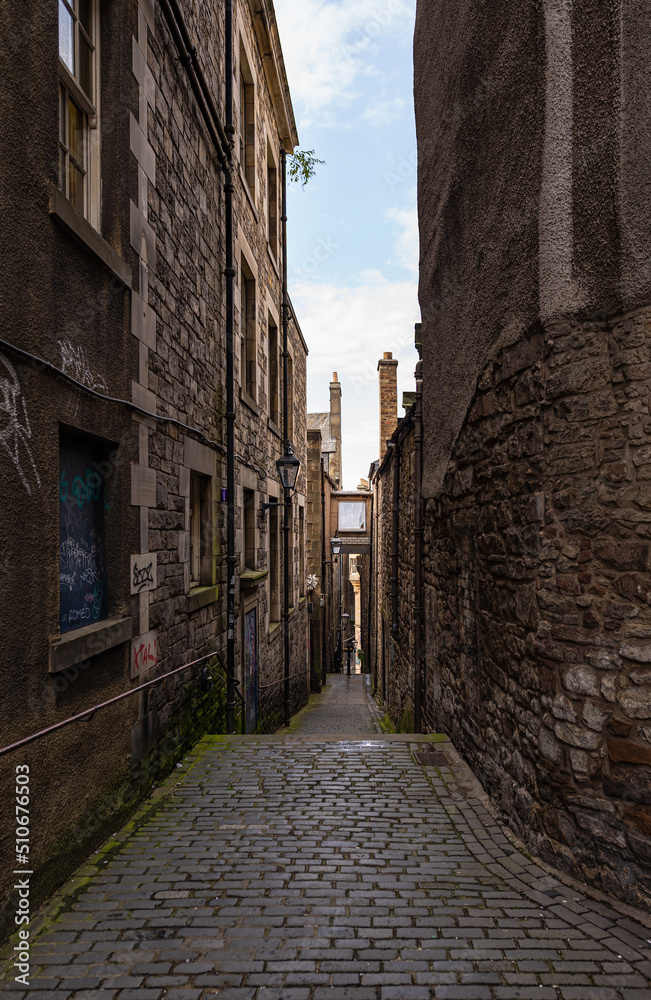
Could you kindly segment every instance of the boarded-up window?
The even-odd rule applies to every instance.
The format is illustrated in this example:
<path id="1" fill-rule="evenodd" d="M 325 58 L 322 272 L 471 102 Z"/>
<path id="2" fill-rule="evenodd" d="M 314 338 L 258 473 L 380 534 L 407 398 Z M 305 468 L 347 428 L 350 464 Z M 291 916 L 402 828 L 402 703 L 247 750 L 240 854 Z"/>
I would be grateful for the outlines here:
<path id="1" fill-rule="evenodd" d="M 84 437 L 65 433 L 60 436 L 59 501 L 60 543 L 60 607 L 59 624 L 62 633 L 93 624 L 108 617 L 105 521 L 105 476 L 104 446 Z"/>

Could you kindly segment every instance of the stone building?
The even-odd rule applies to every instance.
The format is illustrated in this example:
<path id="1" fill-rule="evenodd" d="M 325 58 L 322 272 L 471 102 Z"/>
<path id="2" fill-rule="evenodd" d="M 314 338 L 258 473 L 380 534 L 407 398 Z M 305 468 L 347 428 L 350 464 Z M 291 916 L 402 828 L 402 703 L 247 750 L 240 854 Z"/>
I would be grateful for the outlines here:
<path id="1" fill-rule="evenodd" d="M 334 483 L 337 489 L 342 487 L 342 438 L 341 415 L 341 385 L 338 380 L 337 372 L 333 372 L 333 380 L 330 384 L 330 408 L 328 412 L 308 414 L 308 429 L 319 429 L 321 436 L 321 447 L 324 469 Z"/>
<path id="2" fill-rule="evenodd" d="M 487 5 L 471 0 L 455 5 L 418 1 L 415 40 L 415 93 L 419 158 L 420 296 L 422 312 L 425 534 L 422 566 L 425 621 L 421 724 L 447 731 L 531 851 L 635 904 L 648 904 L 651 887 L 651 493 L 651 416 L 649 410 L 651 339 L 651 271 L 647 246 L 651 217 L 651 116 L 644 58 L 651 44 L 651 24 L 643 5 L 553 2 Z"/>
<path id="3" fill-rule="evenodd" d="M 18 762 L 29 766 L 35 788 L 31 818 L 32 902 L 35 906 L 120 819 L 202 731 L 224 725 L 228 652 L 233 655 L 236 715 L 249 729 L 279 726 L 283 707 L 282 509 L 261 510 L 282 493 L 275 465 L 288 436 L 301 463 L 290 523 L 290 694 L 292 711 L 308 698 L 306 567 L 306 435 L 305 388 L 307 347 L 284 289 L 283 166 L 298 142 L 273 8 L 242 0 L 221 5 L 146 0 L 29 2 L 0 14 L 0 47 L 6 82 L 0 102 L 1 263 L 0 428 L 0 598 L 3 608 L 34 607 L 27 620 L 5 614 L 0 625 L 0 665 L 3 691 L 2 748 L 179 668 L 177 673 L 0 757 L 4 789 Z M 229 509 L 235 545 L 232 562 L 233 622 L 227 622 Z M 9 856 L 8 794 L 2 807 L 2 856 Z M 1 874 L 3 900 L 13 876 Z M 234 491 L 228 492 L 230 462 L 234 467 Z"/>
<path id="4" fill-rule="evenodd" d="M 307 563 L 309 576 L 316 583 L 310 594 L 309 632 L 311 672 L 313 689 L 319 689 L 331 667 L 334 653 L 333 642 L 333 608 L 338 606 L 338 593 L 334 591 L 332 572 L 332 555 L 330 541 L 334 530 L 331 523 L 331 497 L 336 491 L 336 485 L 325 468 L 331 452 L 324 451 L 320 428 L 308 426 L 307 437 Z M 315 415 L 309 414 L 308 425 Z"/>

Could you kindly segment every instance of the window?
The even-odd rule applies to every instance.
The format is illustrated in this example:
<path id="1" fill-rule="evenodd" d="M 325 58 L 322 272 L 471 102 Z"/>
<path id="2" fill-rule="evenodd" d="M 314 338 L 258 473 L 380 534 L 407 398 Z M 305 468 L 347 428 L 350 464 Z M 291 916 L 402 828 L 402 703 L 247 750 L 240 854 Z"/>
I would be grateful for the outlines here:
<path id="1" fill-rule="evenodd" d="M 241 45 L 240 52 L 240 163 L 247 184 L 251 193 L 254 194 L 255 184 L 255 103 L 253 79 L 244 49 Z"/>
<path id="2" fill-rule="evenodd" d="M 105 447 L 81 436 L 62 434 L 60 438 L 59 500 L 60 532 L 59 566 L 60 574 L 60 608 L 59 621 L 61 634 L 108 618 L 105 516 L 105 479 L 100 470 L 104 468 Z"/>
<path id="3" fill-rule="evenodd" d="M 279 507 L 271 507 L 269 511 L 269 553 L 270 621 L 275 622 L 280 621 L 281 616 L 280 595 L 280 550 L 279 527 Z M 277 503 L 276 498 L 269 496 L 269 503 Z"/>
<path id="4" fill-rule="evenodd" d="M 290 355 L 287 359 L 287 435 L 290 441 L 293 441 L 294 433 L 294 383 L 293 360 Z"/>
<path id="5" fill-rule="evenodd" d="M 267 148 L 267 235 L 270 251 L 276 259 L 278 255 L 278 188 L 277 181 L 278 173 L 271 149 L 268 143 Z"/>
<path id="6" fill-rule="evenodd" d="M 268 326 L 269 362 L 269 415 L 271 420 L 279 427 L 281 420 L 279 402 L 279 367 L 278 344 L 278 329 L 269 315 Z"/>
<path id="7" fill-rule="evenodd" d="M 212 585 L 212 531 L 211 500 L 211 477 L 192 472 L 190 480 L 190 584 L 191 588 Z"/>
<path id="8" fill-rule="evenodd" d="M 298 517 L 299 521 L 298 525 L 299 539 L 299 591 L 300 597 L 305 597 L 305 591 L 306 576 L 305 571 L 305 508 L 299 505 L 298 512 Z"/>
<path id="9" fill-rule="evenodd" d="M 256 400 L 257 369 L 255 280 L 243 257 L 241 263 L 241 304 L 240 315 L 241 337 L 241 386 L 251 399 Z"/>
<path id="10" fill-rule="evenodd" d="M 363 531 L 367 528 L 365 518 L 366 510 L 366 506 L 364 502 L 340 502 L 338 505 L 338 529 L 346 531 L 348 530 Z"/>
<path id="11" fill-rule="evenodd" d="M 244 488 L 243 493 L 244 546 L 245 569 L 254 570 L 257 568 L 256 540 L 256 522 L 255 499 L 255 492 Z"/>
<path id="12" fill-rule="evenodd" d="M 76 209 L 97 227 L 98 221 L 92 208 L 93 166 L 91 162 L 91 131 L 97 128 L 97 89 L 96 15 L 94 0 L 59 0 L 59 187 Z"/>

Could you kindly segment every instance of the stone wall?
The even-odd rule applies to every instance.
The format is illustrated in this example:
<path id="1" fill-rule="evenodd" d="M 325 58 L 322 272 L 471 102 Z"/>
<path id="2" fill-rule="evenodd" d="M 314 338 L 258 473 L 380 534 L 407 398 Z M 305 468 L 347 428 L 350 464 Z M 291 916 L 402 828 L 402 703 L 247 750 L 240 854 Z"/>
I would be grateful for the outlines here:
<path id="1" fill-rule="evenodd" d="M 102 200 L 95 229 L 58 192 L 57 6 L 28 1 L 16 19 L 13 11 L 0 14 L 0 52 L 8 83 L 0 100 L 0 123 L 11 157 L 0 157 L 5 206 L 0 231 L 2 338 L 36 359 L 8 350 L 0 355 L 0 408 L 4 411 L 0 468 L 0 595 L 3 607 L 15 609 L 0 622 L 0 654 L 5 702 L 1 746 L 88 709 L 203 654 L 215 652 L 215 677 L 225 650 L 225 353 L 226 349 L 224 196 L 222 175 L 159 4 L 149 0 L 126 0 L 102 5 L 99 31 L 101 111 L 96 134 L 101 150 Z M 198 693 L 192 671 L 119 702 L 1 759 L 2 788 L 9 788 L 16 763 L 28 763 L 33 778 L 32 903 L 37 905 L 168 768 L 205 726 L 223 726 L 219 685 Z M 236 5 L 236 63 L 242 36 L 257 83 L 255 142 L 257 179 L 252 193 L 238 170 L 235 177 L 236 289 L 236 378 L 239 389 L 240 250 L 248 250 L 257 279 L 257 400 L 237 399 L 237 551 L 243 551 L 242 489 L 253 489 L 256 499 L 259 579 L 244 593 L 237 580 L 238 614 L 254 594 L 259 608 L 258 650 L 266 729 L 281 724 L 283 653 L 279 626 L 268 619 L 268 528 L 259 505 L 280 492 L 275 463 L 284 443 L 269 414 L 268 317 L 273 316 L 280 332 L 281 282 L 278 259 L 270 250 L 267 229 L 267 147 L 280 162 L 280 102 L 291 117 L 288 94 L 272 97 L 253 22 L 254 4 L 241 0 Z M 99 474 L 104 488 L 109 619 L 96 622 L 100 630 L 60 632 L 60 427 L 94 441 L 107 453 Z M 294 446 L 302 465 L 293 509 L 291 581 L 295 604 L 290 623 L 292 710 L 304 704 L 309 691 L 306 651 L 307 607 L 299 591 L 298 506 L 305 503 L 306 428 L 305 389 L 307 348 L 292 310 L 288 332 L 293 364 Z M 183 13 L 220 116 L 224 120 L 224 5 L 186 4 Z M 201 586 L 190 585 L 190 501 L 192 472 L 209 481 Z M 156 585 L 137 594 L 132 586 L 131 557 L 157 556 Z M 0 804 L 0 848 L 10 856 L 12 799 L 7 793 Z M 133 651 L 142 643 L 157 656 L 144 670 L 133 669 Z M 12 909 L 10 869 L 0 874 L 0 899 Z M 242 675 L 242 628 L 237 626 L 236 664 Z M 73 386 L 39 359 L 87 387 Z M 26 139 L 24 113 L 32 123 Z"/>
<path id="2" fill-rule="evenodd" d="M 377 509 L 377 542 L 373 605 L 377 623 L 373 640 L 374 646 L 372 664 L 376 687 L 381 691 L 386 709 L 394 726 L 400 731 L 413 732 L 414 712 L 414 562 L 415 558 L 414 535 L 414 439 L 413 416 L 411 410 L 399 423 L 390 440 L 392 445 L 374 478 L 375 502 Z M 398 571 L 398 616 L 394 628 L 392 604 L 393 495 L 396 464 L 399 468 Z"/>
<path id="3" fill-rule="evenodd" d="M 430 727 L 446 731 L 474 769 L 516 833 L 548 861 L 637 905 L 648 905 L 651 877 L 651 583 L 649 568 L 651 537 L 651 426 L 649 408 L 651 316 L 644 310 L 608 322 L 558 323 L 498 354 L 482 373 L 472 405 L 453 450 L 441 498 L 427 503 L 424 568 L 426 621 L 425 716 Z"/>

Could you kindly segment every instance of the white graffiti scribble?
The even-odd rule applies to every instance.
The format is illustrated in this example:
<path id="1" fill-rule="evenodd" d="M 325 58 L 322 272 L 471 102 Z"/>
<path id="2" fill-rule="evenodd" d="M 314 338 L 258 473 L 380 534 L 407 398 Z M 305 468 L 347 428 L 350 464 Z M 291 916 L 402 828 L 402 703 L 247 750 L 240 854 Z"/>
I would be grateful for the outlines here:
<path id="1" fill-rule="evenodd" d="M 0 364 L 4 366 L 5 375 L 0 367 L 0 442 L 11 459 L 22 483 L 28 494 L 31 494 L 30 478 L 32 473 L 39 488 L 41 484 L 29 443 L 32 435 L 25 401 L 22 397 L 22 389 L 14 368 L 4 356 L 0 354 Z M 26 473 L 22 467 L 21 460 L 25 455 L 31 467 Z"/>
<path id="2" fill-rule="evenodd" d="M 72 590 L 71 578 L 77 577 L 87 584 L 97 583 L 102 579 L 96 558 L 96 547 L 94 543 L 89 550 L 72 537 L 67 537 L 60 543 L 60 580 L 64 579 Z"/>
<path id="3" fill-rule="evenodd" d="M 106 393 L 108 389 L 104 380 L 92 372 L 84 348 L 80 346 L 74 346 L 70 340 L 58 340 L 61 357 L 61 367 L 63 372 L 71 376 L 88 388 Z"/>

